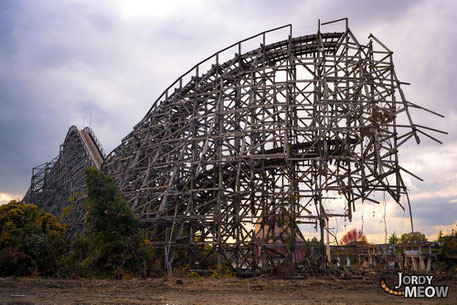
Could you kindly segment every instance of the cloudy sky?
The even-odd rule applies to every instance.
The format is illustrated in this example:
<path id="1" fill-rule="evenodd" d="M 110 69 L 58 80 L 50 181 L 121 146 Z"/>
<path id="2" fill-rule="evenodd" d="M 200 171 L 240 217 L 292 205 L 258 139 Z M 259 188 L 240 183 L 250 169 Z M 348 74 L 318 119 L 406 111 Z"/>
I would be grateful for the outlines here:
<path id="1" fill-rule="evenodd" d="M 422 182 L 405 176 L 410 190 L 416 229 L 432 237 L 438 230 L 449 231 L 457 223 L 457 101 L 456 77 L 457 73 L 457 2 L 436 0 L 424 1 L 354 1 L 305 0 L 297 1 L 160 1 L 120 0 L 92 1 L 42 0 L 38 1 L 2 0 L 0 4 L 0 203 L 22 197 L 29 185 L 32 167 L 50 160 L 56 155 L 70 125 L 81 127 L 92 116 L 91 125 L 107 151 L 111 151 L 143 116 L 160 93 L 178 76 L 197 62 L 227 45 L 267 29 L 290 23 L 294 25 L 294 35 L 315 33 L 318 18 L 324 21 L 348 17 L 351 29 L 361 42 L 366 42 L 369 34 L 373 33 L 394 51 L 395 68 L 400 79 L 412 84 L 405 90 L 409 100 L 444 114 L 444 119 L 421 113 L 413 113 L 417 121 L 449 132 L 448 136 L 440 136 L 443 146 L 424 138 L 420 146 L 410 143 L 402 147 L 401 160 L 405 167 L 426 180 Z M 340 236 L 351 227 L 362 228 L 371 241 L 383 241 L 385 225 L 383 221 L 384 207 L 365 204 L 359 208 L 354 223 L 333 223 Z M 408 216 L 395 204 L 388 202 L 385 208 L 388 232 L 404 233 L 410 229 Z M 286 38 L 278 35 L 278 40 Z"/>

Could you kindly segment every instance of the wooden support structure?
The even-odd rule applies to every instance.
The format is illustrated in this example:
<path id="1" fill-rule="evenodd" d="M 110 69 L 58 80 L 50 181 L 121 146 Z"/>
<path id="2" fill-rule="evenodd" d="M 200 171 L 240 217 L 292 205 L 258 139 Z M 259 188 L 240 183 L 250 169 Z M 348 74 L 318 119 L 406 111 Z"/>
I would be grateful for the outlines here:
<path id="1" fill-rule="evenodd" d="M 411 137 L 418 139 L 420 132 L 430 131 L 412 123 L 410 109 L 414 106 L 406 100 L 394 70 L 391 51 L 372 35 L 367 45 L 360 44 L 348 27 L 346 18 L 340 32 L 322 32 L 328 22 L 320 24 L 318 33 L 293 38 L 291 25 L 264 32 L 234 44 L 200 62 L 173 83 L 156 101 L 147 114 L 107 157 L 103 169 L 120 183 L 122 192 L 143 221 L 150 224 L 151 240 L 158 247 L 166 247 L 164 262 L 171 267 L 174 251 L 184 248 L 193 254 L 192 267 L 201 269 L 208 257 L 201 255 L 201 245 L 211 245 L 219 263 L 223 259 L 238 273 L 267 270 L 282 260 L 294 261 L 298 244 L 304 242 L 300 229 L 309 224 L 322 232 L 321 264 L 325 266 L 327 253 L 324 242 L 324 230 L 329 217 L 344 217 L 350 220 L 358 202 L 365 200 L 375 201 L 374 191 L 385 191 L 401 206 L 400 197 L 406 193 L 398 162 L 398 147 Z M 268 44 L 268 33 L 286 30 L 289 38 Z M 259 48 L 243 52 L 246 42 L 261 41 Z M 232 50 L 238 52 L 224 63 L 219 59 Z M 257 257 L 270 257 L 271 261 L 255 259 L 253 248 L 261 250 Z M 396 124 L 403 115 L 408 125 Z M 329 213 L 330 207 L 338 212 Z M 210 67 L 205 73 L 203 66 Z"/>
<path id="2" fill-rule="evenodd" d="M 297 263 L 302 253 L 311 253 L 300 231 L 306 226 L 312 226 L 321 236 L 320 253 L 314 256 L 320 269 L 325 269 L 328 254 L 324 242 L 326 226 L 332 218 L 341 217 L 350 220 L 361 200 L 376 202 L 375 191 L 385 192 L 403 208 L 399 198 L 407 193 L 401 174 L 398 158 L 399 146 L 412 137 L 419 141 L 419 136 L 434 130 L 413 123 L 410 110 L 423 108 L 408 101 L 401 88 L 402 83 L 396 76 L 391 51 L 372 35 L 367 45 L 360 44 L 348 26 L 348 19 L 335 20 L 342 25 L 339 32 L 322 32 L 328 23 L 321 23 L 316 34 L 293 37 L 292 26 L 288 25 L 260 33 L 229 46 L 197 64 L 180 77 L 161 94 L 144 117 L 106 158 L 101 170 L 113 176 L 120 186 L 121 192 L 148 228 L 150 240 L 163 254 L 163 264 L 168 272 L 172 271 L 176 251 L 186 250 L 190 270 L 202 270 L 210 267 L 215 256 L 218 263 L 226 262 L 237 274 L 269 271 L 283 261 Z M 272 34 L 285 34 L 284 40 L 270 41 Z M 252 41 L 260 44 L 253 50 Z"/>
<path id="3" fill-rule="evenodd" d="M 84 230 L 85 208 L 86 197 L 85 196 L 85 169 L 92 165 L 100 168 L 104 161 L 105 155 L 103 148 L 91 128 L 87 127 L 80 131 L 76 126 L 71 126 L 68 131 L 63 144 L 60 147 L 59 155 L 51 161 L 38 166 L 32 169 L 32 174 L 31 185 L 23 200 L 24 202 L 36 204 L 43 210 L 51 213 L 57 216 L 66 226 L 67 238 L 72 239 L 76 233 L 82 233 Z"/>

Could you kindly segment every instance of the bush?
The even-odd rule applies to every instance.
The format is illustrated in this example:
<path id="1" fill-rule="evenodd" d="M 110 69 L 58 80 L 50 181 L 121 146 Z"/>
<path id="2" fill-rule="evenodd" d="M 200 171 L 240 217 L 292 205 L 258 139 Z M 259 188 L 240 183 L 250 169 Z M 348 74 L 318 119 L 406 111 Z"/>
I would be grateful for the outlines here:
<path id="1" fill-rule="evenodd" d="M 71 246 L 71 250 L 67 252 L 67 254 L 63 260 L 62 260 L 59 272 L 62 276 L 67 277 L 84 277 L 88 276 L 93 275 L 90 271 L 87 262 L 87 258 L 89 254 L 89 239 L 87 235 L 76 235 L 73 241 Z"/>
<path id="2" fill-rule="evenodd" d="M 224 260 L 222 263 L 218 264 L 216 270 L 214 270 L 211 276 L 213 278 L 224 278 L 231 277 L 234 275 L 231 271 L 229 262 Z"/>
<path id="3" fill-rule="evenodd" d="M 26 275 L 37 274 L 38 270 L 35 261 L 31 257 L 23 252 L 18 251 L 11 248 L 7 248 L 0 251 L 0 276 L 21 276 Z"/>
<path id="4" fill-rule="evenodd" d="M 14 276 L 37 274 L 44 276 L 49 276 L 57 274 L 58 270 L 58 264 L 61 259 L 66 246 L 64 238 L 65 227 L 57 221 L 55 217 L 51 214 L 39 211 L 37 206 L 32 204 L 27 204 L 14 200 L 7 204 L 0 206 L 0 276 Z"/>

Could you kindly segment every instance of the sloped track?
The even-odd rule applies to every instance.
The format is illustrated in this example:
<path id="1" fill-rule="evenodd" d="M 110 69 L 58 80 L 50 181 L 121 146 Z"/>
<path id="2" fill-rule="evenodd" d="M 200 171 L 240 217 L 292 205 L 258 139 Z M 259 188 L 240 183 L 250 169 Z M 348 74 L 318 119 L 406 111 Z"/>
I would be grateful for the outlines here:
<path id="1" fill-rule="evenodd" d="M 55 157 L 52 161 L 42 164 L 32 169 L 31 185 L 22 201 L 35 204 L 42 209 L 55 215 L 60 218 L 63 223 L 67 225 L 67 236 L 70 240 L 77 232 L 81 233 L 84 229 L 85 205 L 84 188 L 85 169 L 91 166 L 99 168 L 102 166 L 105 155 L 102 147 L 91 128 L 87 127 L 80 131 L 75 125 L 69 128 L 63 144 L 60 147 L 59 155 Z"/>

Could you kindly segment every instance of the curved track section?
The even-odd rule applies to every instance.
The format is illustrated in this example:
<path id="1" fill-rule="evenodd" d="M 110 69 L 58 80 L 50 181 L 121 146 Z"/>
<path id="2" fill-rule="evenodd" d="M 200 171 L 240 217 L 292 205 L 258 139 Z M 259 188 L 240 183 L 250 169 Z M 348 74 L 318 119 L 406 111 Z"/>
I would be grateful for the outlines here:
<path id="1" fill-rule="evenodd" d="M 234 57 L 222 63 L 222 53 L 218 52 L 190 70 L 167 89 L 155 103 L 147 114 L 109 155 L 102 168 L 119 182 L 121 191 L 144 222 L 148 223 L 153 244 L 164 249 L 164 265 L 171 271 L 175 251 L 183 249 L 190 254 L 189 265 L 192 270 L 204 269 L 210 258 L 226 262 L 239 273 L 274 268 L 274 264 L 299 261 L 301 256 L 296 250 L 306 247 L 301 231 L 304 225 L 311 225 L 320 231 L 322 241 L 330 217 L 342 217 L 350 220 L 357 204 L 363 201 L 379 202 L 376 191 L 384 192 L 403 207 L 402 196 L 407 194 L 398 160 L 398 148 L 407 140 L 414 137 L 419 144 L 419 134 L 428 130 L 412 122 L 410 109 L 420 107 L 406 100 L 395 72 L 390 50 L 372 35 L 367 45 L 360 44 L 347 26 L 341 32 L 325 33 L 294 37 L 268 44 L 264 43 L 267 31 L 253 37 L 263 39 L 263 43 L 256 49 L 243 53 L 245 40 L 230 46 L 238 50 Z M 211 254 L 201 251 L 204 245 L 210 245 Z M 209 69 L 202 74 L 202 66 L 210 62 Z"/>
<path id="2" fill-rule="evenodd" d="M 103 163 L 104 157 L 104 152 L 102 147 L 91 128 L 87 127 L 80 131 L 76 126 L 72 126 L 67 133 L 64 142 L 60 147 L 59 155 L 49 162 L 33 168 L 32 173 L 31 185 L 23 200 L 24 202 L 36 204 L 42 209 L 59 217 L 67 226 L 68 237 L 70 238 L 77 232 L 82 232 L 84 229 L 84 218 L 85 212 L 84 205 L 85 201 L 84 192 L 85 169 L 90 166 L 95 166 L 99 169 Z"/>

